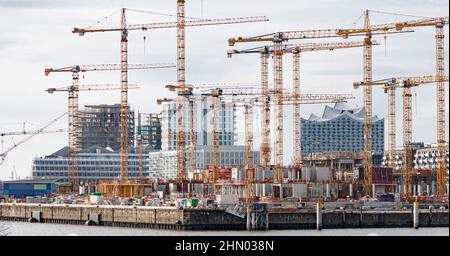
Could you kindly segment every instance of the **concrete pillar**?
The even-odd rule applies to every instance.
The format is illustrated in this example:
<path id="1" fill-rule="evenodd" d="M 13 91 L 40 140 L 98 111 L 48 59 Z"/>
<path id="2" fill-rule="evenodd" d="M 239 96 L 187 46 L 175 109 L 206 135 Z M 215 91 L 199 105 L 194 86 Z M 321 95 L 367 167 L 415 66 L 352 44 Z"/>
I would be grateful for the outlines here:
<path id="1" fill-rule="evenodd" d="M 319 201 L 316 206 L 316 229 L 318 230 L 322 230 L 322 205 Z"/>
<path id="2" fill-rule="evenodd" d="M 267 211 L 265 215 L 266 221 L 266 230 L 269 230 L 269 214 Z"/>
<path id="3" fill-rule="evenodd" d="M 353 183 L 350 183 L 349 186 L 349 195 L 352 199 L 353 195 Z"/>
<path id="4" fill-rule="evenodd" d="M 246 226 L 248 231 L 252 230 L 251 229 L 251 214 L 250 207 L 247 207 L 247 221 Z"/>
<path id="5" fill-rule="evenodd" d="M 330 197 L 330 185 L 328 182 L 326 185 L 326 198 L 329 199 L 330 199 L 331 195 Z"/>
<path id="6" fill-rule="evenodd" d="M 374 184 L 372 184 L 372 197 L 375 198 L 376 198 L 376 185 Z"/>
<path id="7" fill-rule="evenodd" d="M 252 229 L 252 230 L 256 230 L 257 229 L 256 220 L 256 214 L 254 213 L 251 214 Z"/>
<path id="8" fill-rule="evenodd" d="M 415 185 L 413 185 L 413 195 L 415 195 L 416 197 L 417 193 L 417 186 Z"/>
<path id="9" fill-rule="evenodd" d="M 420 196 L 422 191 L 422 186 L 421 185 L 417 185 L 417 195 Z"/>
<path id="10" fill-rule="evenodd" d="M 429 197 L 430 195 L 430 191 L 431 193 L 430 189 L 430 185 L 426 185 L 426 192 Z"/>
<path id="11" fill-rule="evenodd" d="M 419 206 L 419 202 L 414 202 L 413 207 L 413 226 L 416 230 L 417 229 L 419 228 L 419 215 L 420 211 Z"/>
<path id="12" fill-rule="evenodd" d="M 280 197 L 282 200 L 283 196 L 283 186 L 284 185 L 280 184 Z"/>

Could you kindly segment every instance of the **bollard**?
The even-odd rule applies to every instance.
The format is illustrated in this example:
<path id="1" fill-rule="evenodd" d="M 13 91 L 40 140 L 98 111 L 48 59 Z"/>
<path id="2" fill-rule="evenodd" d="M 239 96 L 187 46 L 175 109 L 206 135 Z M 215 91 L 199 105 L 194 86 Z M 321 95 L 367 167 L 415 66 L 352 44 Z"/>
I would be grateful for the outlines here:
<path id="1" fill-rule="evenodd" d="M 251 214 L 250 207 L 247 207 L 247 230 L 250 231 L 251 229 Z"/>
<path id="2" fill-rule="evenodd" d="M 330 192 L 330 185 L 328 182 L 326 185 L 326 198 L 329 199 L 331 197 Z"/>
<path id="3" fill-rule="evenodd" d="M 322 230 L 322 205 L 319 201 L 316 206 L 316 227 L 318 231 Z"/>
<path id="4" fill-rule="evenodd" d="M 413 227 L 416 229 L 420 228 L 419 227 L 419 215 L 420 211 L 419 206 L 419 202 L 415 201 L 417 202 L 414 202 L 413 207 Z"/>
<path id="5" fill-rule="evenodd" d="M 257 230 L 256 219 L 256 213 L 252 213 L 251 216 L 252 230 Z"/>
<path id="6" fill-rule="evenodd" d="M 350 183 L 349 188 L 349 194 L 350 198 L 353 198 L 353 185 L 354 184 Z"/>

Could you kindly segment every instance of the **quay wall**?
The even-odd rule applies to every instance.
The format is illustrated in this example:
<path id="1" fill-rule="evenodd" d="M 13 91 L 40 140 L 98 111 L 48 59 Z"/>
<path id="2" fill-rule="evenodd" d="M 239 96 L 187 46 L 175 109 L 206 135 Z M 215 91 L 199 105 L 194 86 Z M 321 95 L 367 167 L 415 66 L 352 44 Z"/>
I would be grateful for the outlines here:
<path id="1" fill-rule="evenodd" d="M 98 216 L 98 225 L 108 226 L 163 229 L 172 230 L 246 230 L 246 219 L 226 212 L 222 210 L 192 209 L 178 209 L 174 207 L 106 206 L 70 205 L 6 204 L 0 204 L 0 220 L 19 221 L 29 221 L 33 214 L 38 213 L 40 217 L 39 222 L 48 223 L 75 224 L 85 224 L 92 218 L 88 216 Z M 413 227 L 413 216 L 412 211 L 350 211 L 336 210 L 334 211 L 324 211 L 322 217 L 322 228 L 368 228 Z M 316 229 L 316 212 L 295 210 L 269 212 L 269 229 Z M 434 210 L 422 209 L 419 215 L 420 227 L 449 227 L 449 210 Z"/>

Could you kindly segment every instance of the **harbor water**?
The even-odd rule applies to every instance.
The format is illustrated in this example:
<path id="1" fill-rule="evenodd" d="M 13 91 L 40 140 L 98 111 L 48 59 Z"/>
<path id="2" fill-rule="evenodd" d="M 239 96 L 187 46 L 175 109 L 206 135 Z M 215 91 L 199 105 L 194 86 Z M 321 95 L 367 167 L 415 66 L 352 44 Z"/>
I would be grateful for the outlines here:
<path id="1" fill-rule="evenodd" d="M 96 226 L 68 225 L 62 224 L 35 223 L 16 222 L 2 222 L 8 228 L 9 236 L 249 236 L 247 235 L 256 236 L 449 236 L 449 228 L 421 228 L 417 229 L 409 228 L 391 228 L 369 229 L 325 229 L 321 231 L 313 230 L 283 230 L 261 231 L 254 231 L 250 232 L 244 231 L 180 231 L 164 230 L 142 229 L 123 228 Z"/>

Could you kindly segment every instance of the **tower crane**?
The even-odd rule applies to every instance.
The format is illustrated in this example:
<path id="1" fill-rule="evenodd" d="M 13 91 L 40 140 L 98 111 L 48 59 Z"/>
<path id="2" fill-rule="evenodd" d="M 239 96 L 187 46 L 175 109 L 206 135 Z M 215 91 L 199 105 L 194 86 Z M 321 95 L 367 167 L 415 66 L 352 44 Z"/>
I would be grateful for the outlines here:
<path id="1" fill-rule="evenodd" d="M 218 113 L 220 108 L 221 100 L 227 100 L 236 105 L 240 103 L 245 108 L 246 126 L 246 144 L 249 145 L 247 149 L 251 148 L 253 151 L 253 131 L 252 127 L 253 114 L 253 110 L 251 110 L 249 104 L 252 106 L 262 106 L 266 101 L 267 94 L 263 96 L 262 91 L 257 91 L 253 88 L 250 89 L 246 88 L 217 88 L 204 91 L 200 94 L 191 94 L 190 98 L 195 98 L 200 99 L 204 97 L 210 97 L 214 100 L 209 106 L 212 110 L 212 116 L 211 120 L 212 128 L 212 164 L 213 169 L 211 174 L 205 174 L 205 183 L 210 183 L 217 184 L 217 172 L 220 166 L 220 162 L 218 120 Z M 344 102 L 349 99 L 354 99 L 353 95 L 343 94 L 302 94 L 299 96 L 300 100 L 300 104 L 310 104 L 331 103 Z M 282 105 L 291 105 L 295 103 L 297 98 L 290 94 L 284 94 Z M 158 99 L 158 104 L 175 101 L 173 99 L 169 99 Z M 246 156 L 246 165 L 249 166 L 250 156 Z M 276 94 L 274 92 L 270 92 L 267 96 L 271 97 Z M 282 179 L 282 174 L 277 173 L 277 179 Z M 246 154 L 250 154 L 248 150 Z"/>
<path id="2" fill-rule="evenodd" d="M 68 163 L 68 174 L 69 182 L 74 186 L 77 182 L 77 178 L 78 167 L 76 159 L 77 154 L 80 150 L 80 139 L 81 135 L 79 123 L 78 100 L 79 99 L 78 92 L 83 91 L 97 91 L 112 90 L 116 90 L 120 89 L 120 86 L 111 84 L 96 84 L 92 85 L 81 85 L 58 88 L 48 88 L 46 91 L 50 94 L 57 92 L 68 92 L 69 112 L 69 138 Z M 136 85 L 130 85 L 130 89 L 137 89 L 140 88 Z"/>
<path id="3" fill-rule="evenodd" d="M 369 16 L 369 10 L 366 10 L 364 14 L 365 18 L 364 29 L 358 29 L 340 30 L 340 34 L 348 36 L 362 33 L 366 33 L 367 44 L 364 49 L 364 58 L 365 82 L 372 82 L 372 50 L 369 42 L 373 35 L 382 31 L 404 31 L 413 27 L 423 27 L 432 26 L 436 27 L 436 62 L 437 76 L 440 77 L 444 76 L 444 25 L 448 25 L 449 21 L 448 16 L 421 19 L 401 22 L 397 22 L 384 24 L 370 25 Z M 445 172 L 445 158 L 441 156 L 445 150 L 445 89 L 443 81 L 437 81 L 437 111 L 438 115 L 437 122 L 437 140 L 441 158 L 438 162 L 438 172 Z M 372 105 L 372 90 L 371 86 L 364 87 L 365 117 L 365 156 L 366 166 L 370 176 L 367 181 L 371 184 L 372 146 L 371 135 L 372 127 L 371 123 Z M 395 93 L 391 89 L 390 94 Z M 366 194 L 368 187 L 366 186 Z M 395 105 L 395 102 L 390 103 Z"/>
<path id="4" fill-rule="evenodd" d="M 282 49 L 283 53 L 291 53 L 293 57 L 293 95 L 296 99 L 296 103 L 292 104 L 294 109 L 293 114 L 294 139 L 293 144 L 294 159 L 293 166 L 299 168 L 302 162 L 301 149 L 301 119 L 300 104 L 298 96 L 300 95 L 300 54 L 304 52 L 333 50 L 338 49 L 363 47 L 365 42 L 338 42 L 336 43 L 310 43 L 300 44 L 284 45 Z M 261 86 L 262 94 L 267 96 L 268 90 L 268 57 L 274 53 L 274 46 L 265 46 L 242 50 L 233 49 L 228 51 L 228 56 L 231 57 L 236 54 L 246 54 L 259 53 L 261 61 Z M 262 165 L 267 166 L 270 162 L 270 108 L 269 103 L 267 100 L 262 109 L 261 138 Z M 373 45 L 379 45 L 374 40 Z"/>
<path id="5" fill-rule="evenodd" d="M 72 85 L 69 90 L 63 89 L 49 88 L 46 92 L 51 93 L 58 91 L 67 91 L 69 94 L 68 98 L 69 116 L 69 136 L 68 140 L 69 148 L 68 158 L 69 157 L 68 165 L 69 174 L 73 175 L 77 173 L 76 155 L 79 150 L 79 140 L 80 136 L 79 125 L 78 106 L 79 78 L 79 73 L 98 71 L 112 71 L 121 70 L 121 64 L 102 64 L 98 65 L 79 65 L 60 68 L 45 68 L 45 75 L 48 76 L 52 73 L 72 73 Z M 128 69 L 136 70 L 153 69 L 175 67 L 175 64 L 128 64 Z M 107 89 L 108 85 L 93 86 L 99 89 Z"/>
<path id="6" fill-rule="evenodd" d="M 310 39 L 339 37 L 346 38 L 353 36 L 361 36 L 365 37 L 365 42 L 363 58 L 364 62 L 364 80 L 368 82 L 372 81 L 372 37 L 378 35 L 395 34 L 399 33 L 414 32 L 411 27 L 431 25 L 429 26 L 437 26 L 437 31 L 438 71 L 443 75 L 443 24 L 448 23 L 448 17 L 430 18 L 404 22 L 390 23 L 386 24 L 370 25 L 369 10 L 364 11 L 364 29 L 331 29 L 315 30 L 293 31 L 273 33 L 260 36 L 246 38 L 242 37 L 232 38 L 228 40 L 230 47 L 237 43 L 252 42 L 273 42 L 275 50 L 279 53 L 274 56 L 274 77 L 276 90 L 282 86 L 282 43 L 294 39 Z M 364 106 L 365 110 L 364 121 L 364 142 L 365 182 L 365 195 L 371 194 L 372 178 L 372 125 L 371 121 L 372 117 L 372 88 L 369 86 L 364 87 Z M 278 146 L 276 150 L 276 165 L 282 164 L 282 152 Z M 282 122 L 282 117 L 279 113 L 281 111 L 279 108 L 276 120 L 278 124 Z M 444 131 L 445 136 L 445 126 L 441 126 L 445 121 L 438 124 L 439 129 Z M 278 143 L 283 142 L 279 138 L 281 133 L 279 130 L 276 135 Z M 444 93 L 443 89 L 438 89 L 440 95 Z M 441 99 L 437 102 L 443 102 L 443 96 L 437 96 Z M 445 120 L 445 114 L 441 115 Z"/>
<path id="7" fill-rule="evenodd" d="M 19 146 L 38 134 L 42 133 L 44 130 L 59 120 L 67 114 L 67 112 L 66 112 L 50 122 L 38 130 L 31 133 L 28 136 L 17 143 L 16 143 L 11 147 L 0 153 L 0 165 L 2 164 L 7 154 Z"/>
<path id="8" fill-rule="evenodd" d="M 116 28 L 84 29 L 74 28 L 72 32 L 77 33 L 82 36 L 86 33 L 99 32 L 105 32 L 112 31 L 121 32 L 121 48 L 122 80 L 123 85 L 122 96 L 122 100 L 124 104 L 127 102 L 127 94 L 126 87 L 127 81 L 128 41 L 128 31 L 135 30 L 148 30 L 170 28 L 177 28 L 177 83 L 180 89 L 178 90 L 179 94 L 183 94 L 185 89 L 185 71 L 186 67 L 185 62 L 185 27 L 190 26 L 200 26 L 217 25 L 232 24 L 268 21 L 267 17 L 245 17 L 222 19 L 205 19 L 186 21 L 185 10 L 185 0 L 177 0 L 177 22 L 165 22 L 145 24 L 126 25 L 126 9 L 122 8 L 121 28 Z M 177 160 L 177 180 L 183 182 L 186 178 L 186 133 L 184 124 L 185 120 L 185 114 L 183 110 L 188 102 L 186 98 L 180 96 L 177 103 L 178 107 Z M 127 143 L 126 133 L 123 133 L 121 141 L 121 154 L 123 157 L 121 161 L 121 172 L 125 173 L 127 168 L 128 156 L 126 152 L 128 148 Z M 127 123 L 126 106 L 122 106 L 122 127 L 126 127 Z M 191 161 L 195 161 L 193 158 Z"/>
<path id="9" fill-rule="evenodd" d="M 395 124 L 394 120 L 396 119 L 395 106 L 395 88 L 399 87 L 403 88 L 403 138 L 404 158 L 403 171 L 402 173 L 404 185 L 404 194 L 407 196 L 411 196 L 412 190 L 412 171 L 413 167 L 412 152 L 412 97 L 411 88 L 426 84 L 435 83 L 438 81 L 448 82 L 448 76 L 421 76 L 417 77 L 400 77 L 385 79 L 379 81 L 369 82 L 362 82 L 354 83 L 354 87 L 357 88 L 360 86 L 370 86 L 379 85 L 384 86 L 385 93 L 388 93 L 388 97 L 389 127 L 388 136 L 389 146 L 389 160 L 392 161 L 395 144 Z M 442 173 L 438 168 L 437 175 L 438 195 L 444 195 L 446 190 L 446 170 Z M 444 189 L 443 194 L 439 194 L 440 189 Z"/>

